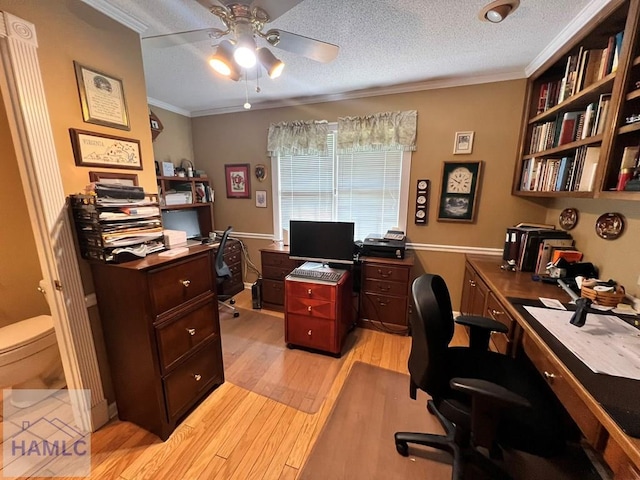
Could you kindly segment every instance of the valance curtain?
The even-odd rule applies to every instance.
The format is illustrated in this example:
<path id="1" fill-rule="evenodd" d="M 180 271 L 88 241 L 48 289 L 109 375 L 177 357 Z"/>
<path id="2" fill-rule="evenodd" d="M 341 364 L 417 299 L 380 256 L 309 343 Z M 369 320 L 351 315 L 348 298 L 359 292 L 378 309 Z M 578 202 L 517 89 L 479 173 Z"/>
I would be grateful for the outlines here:
<path id="1" fill-rule="evenodd" d="M 337 144 L 338 153 L 349 153 L 363 151 L 388 151 L 392 150 L 401 151 L 416 151 L 417 110 L 411 111 L 377 113 L 372 115 L 356 117 L 338 117 Z"/>
<path id="2" fill-rule="evenodd" d="M 269 128 L 267 149 L 270 156 L 285 155 L 325 155 L 327 151 L 328 122 L 325 119 L 321 121 L 305 121 L 283 122 L 271 124 Z"/>

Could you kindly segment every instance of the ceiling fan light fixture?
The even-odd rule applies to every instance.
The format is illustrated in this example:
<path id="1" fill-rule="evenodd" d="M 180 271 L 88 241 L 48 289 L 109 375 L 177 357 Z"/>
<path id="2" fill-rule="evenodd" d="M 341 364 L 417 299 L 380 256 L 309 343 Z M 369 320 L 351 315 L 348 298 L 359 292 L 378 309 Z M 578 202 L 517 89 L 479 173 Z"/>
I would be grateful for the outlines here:
<path id="1" fill-rule="evenodd" d="M 272 80 L 280 76 L 283 70 L 285 65 L 282 61 L 275 57 L 271 51 L 265 47 L 262 47 L 257 50 L 257 56 L 260 63 L 265 69 Z"/>
<path id="2" fill-rule="evenodd" d="M 233 55 L 233 46 L 229 41 L 225 40 L 225 41 L 220 42 L 215 53 L 210 57 L 208 61 L 211 67 L 217 72 L 236 81 L 239 79 L 240 74 L 234 62 Z"/>
<path id="3" fill-rule="evenodd" d="M 238 39 L 233 56 L 237 64 L 245 68 L 252 68 L 256 63 L 256 44 L 254 38 L 249 34 L 242 34 Z"/>
<path id="4" fill-rule="evenodd" d="M 497 0 L 487 5 L 480 11 L 479 18 L 484 21 L 488 21 L 492 23 L 500 23 L 510 14 L 517 9 L 520 3 L 520 0 Z"/>

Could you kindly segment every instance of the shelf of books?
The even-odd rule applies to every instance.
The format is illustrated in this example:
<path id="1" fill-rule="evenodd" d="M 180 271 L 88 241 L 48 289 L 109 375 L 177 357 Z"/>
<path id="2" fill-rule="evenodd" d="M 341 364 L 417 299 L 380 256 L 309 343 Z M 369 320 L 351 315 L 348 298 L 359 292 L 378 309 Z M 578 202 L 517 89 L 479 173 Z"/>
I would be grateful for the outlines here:
<path id="1" fill-rule="evenodd" d="M 581 37 L 575 39 L 547 65 L 533 75 L 529 82 L 529 100 L 523 128 L 520 159 L 516 166 L 513 194 L 525 196 L 563 196 L 592 197 L 600 195 L 600 191 L 616 187 L 624 148 L 640 144 L 640 91 L 629 89 L 623 93 L 622 85 L 627 79 L 631 64 L 640 89 L 640 60 L 630 61 L 630 43 L 635 43 L 639 0 L 615 1 L 585 29 Z M 622 102 L 635 105 L 627 109 L 625 115 L 630 118 L 637 118 L 638 124 L 621 125 L 617 128 Z M 624 136 L 630 139 L 614 149 L 613 155 L 620 160 L 609 160 L 614 136 Z"/>

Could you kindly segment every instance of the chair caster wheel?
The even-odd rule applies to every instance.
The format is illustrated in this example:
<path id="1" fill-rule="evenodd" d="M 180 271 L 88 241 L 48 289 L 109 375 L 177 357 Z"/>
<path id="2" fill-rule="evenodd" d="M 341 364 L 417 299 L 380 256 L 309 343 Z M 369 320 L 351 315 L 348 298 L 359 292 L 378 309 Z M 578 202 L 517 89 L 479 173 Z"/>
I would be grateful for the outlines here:
<path id="1" fill-rule="evenodd" d="M 240 313 L 238 312 L 234 312 L 233 315 L 234 318 L 239 317 Z"/>
<path id="2" fill-rule="evenodd" d="M 396 449 L 399 454 L 405 457 L 407 457 L 409 453 L 408 450 L 408 444 L 405 442 L 396 442 Z"/>
<path id="3" fill-rule="evenodd" d="M 236 303 L 235 299 L 231 298 L 229 301 L 229 304 L 234 305 Z"/>

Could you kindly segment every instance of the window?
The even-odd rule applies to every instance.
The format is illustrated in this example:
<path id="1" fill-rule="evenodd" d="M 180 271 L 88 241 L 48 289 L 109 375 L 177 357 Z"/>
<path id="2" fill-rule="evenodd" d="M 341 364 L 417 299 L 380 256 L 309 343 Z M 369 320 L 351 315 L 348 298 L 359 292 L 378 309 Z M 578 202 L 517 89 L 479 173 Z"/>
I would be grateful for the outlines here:
<path id="1" fill-rule="evenodd" d="M 406 219 L 411 152 L 395 151 L 372 151 L 337 155 L 335 150 L 336 134 L 334 130 L 328 134 L 328 152 L 326 156 L 314 155 L 280 155 L 272 160 L 276 193 L 274 213 L 275 232 L 281 232 L 283 228 L 289 229 L 289 220 L 351 221 L 355 223 L 355 239 L 363 239 L 371 233 L 384 233 L 395 226 L 405 230 Z"/>

